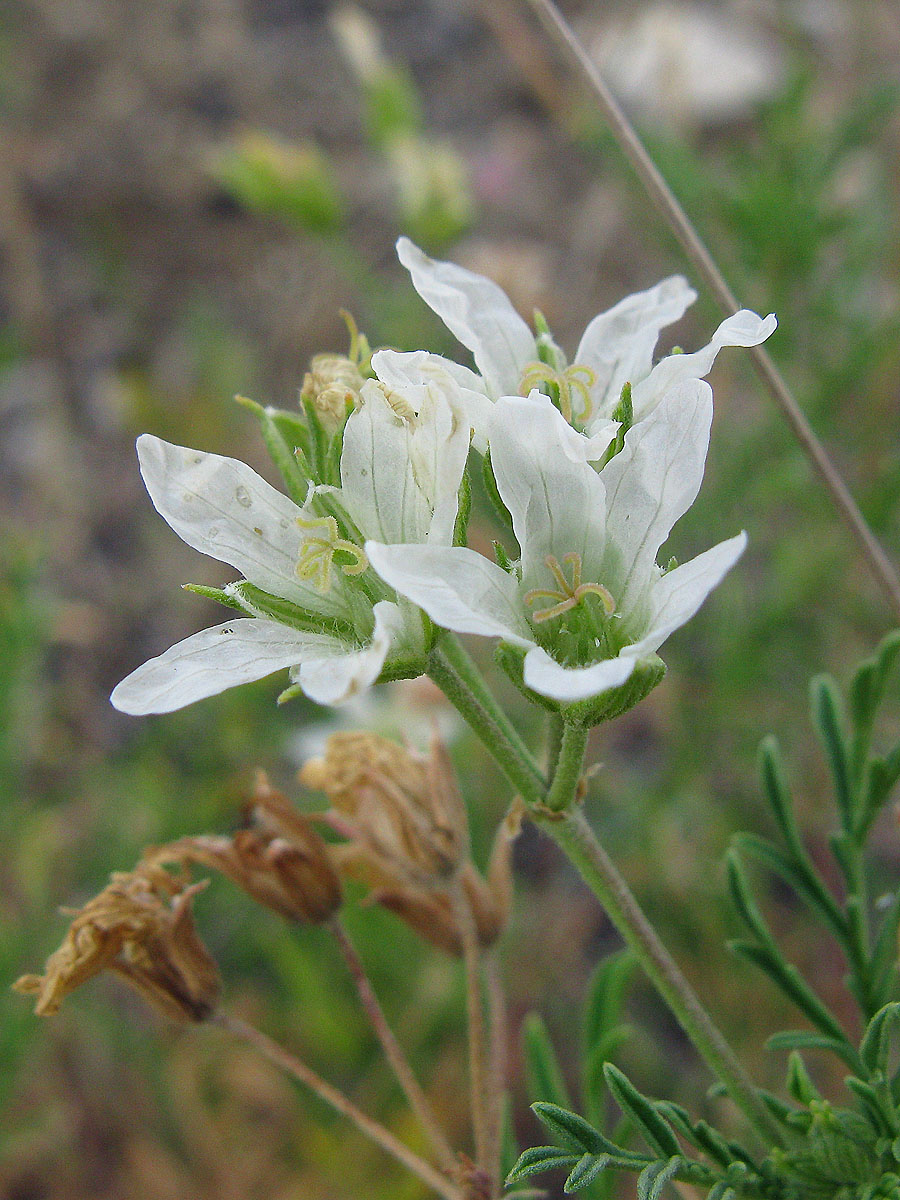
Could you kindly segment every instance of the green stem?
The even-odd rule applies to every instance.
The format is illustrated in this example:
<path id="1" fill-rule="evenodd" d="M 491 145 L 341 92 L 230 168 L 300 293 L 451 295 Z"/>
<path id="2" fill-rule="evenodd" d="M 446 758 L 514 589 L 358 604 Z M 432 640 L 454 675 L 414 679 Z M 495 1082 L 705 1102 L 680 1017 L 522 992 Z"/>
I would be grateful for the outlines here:
<path id="1" fill-rule="evenodd" d="M 542 803 L 546 789 L 546 781 L 523 741 L 484 683 L 479 672 L 459 642 L 452 635 L 441 639 L 432 651 L 429 660 L 429 675 L 469 724 L 492 755 L 516 791 L 530 804 Z"/>
<path id="2" fill-rule="evenodd" d="M 600 901 L 627 944 L 635 954 L 643 969 L 709 1067 L 721 1081 L 732 1099 L 767 1146 L 782 1144 L 782 1134 L 759 1098 L 753 1084 L 642 911 L 624 879 L 608 856 L 580 810 L 556 814 L 545 809 L 532 813 L 532 818 L 560 845 Z"/>
<path id="3" fill-rule="evenodd" d="M 564 729 L 564 722 L 559 713 L 549 713 L 547 721 L 546 748 L 546 767 L 548 775 L 551 779 L 555 772 L 561 749 Z"/>
<path id="4" fill-rule="evenodd" d="M 580 726 L 563 725 L 561 741 L 552 780 L 544 802 L 546 808 L 556 813 L 571 809 L 576 800 L 578 790 L 582 776 L 585 751 L 587 746 L 589 731 Z"/>

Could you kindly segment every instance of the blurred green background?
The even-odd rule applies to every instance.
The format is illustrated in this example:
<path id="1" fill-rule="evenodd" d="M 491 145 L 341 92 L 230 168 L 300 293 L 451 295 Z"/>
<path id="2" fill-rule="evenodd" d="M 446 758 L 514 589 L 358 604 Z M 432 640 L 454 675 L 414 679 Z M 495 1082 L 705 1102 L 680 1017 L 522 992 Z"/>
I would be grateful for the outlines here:
<path id="1" fill-rule="evenodd" d="M 252 417 L 230 400 L 236 391 L 290 409 L 312 353 L 346 348 L 339 308 L 350 309 L 374 345 L 457 351 L 395 263 L 392 244 L 400 233 L 501 283 L 525 315 L 538 305 L 570 352 L 591 315 L 685 265 L 600 124 L 522 6 L 507 0 L 368 3 L 353 11 L 315 0 L 13 0 L 0 19 L 0 502 L 0 832 L 0 1195 L 11 1200 L 86 1198 L 421 1196 L 421 1190 L 330 1114 L 222 1036 L 167 1028 L 113 983 L 96 982 L 44 1023 L 6 985 L 40 964 L 65 931 L 56 906 L 80 904 L 150 844 L 185 833 L 228 830 L 258 765 L 306 805 L 293 775 L 334 717 L 299 701 L 276 710 L 274 679 L 167 716 L 134 721 L 107 704 L 112 685 L 146 658 L 216 618 L 212 605 L 178 590 L 181 582 L 221 583 L 229 573 L 185 548 L 154 513 L 138 478 L 132 440 L 142 431 L 245 459 L 273 480 Z M 632 110 L 665 173 L 712 246 L 743 304 L 780 316 L 770 347 L 892 558 L 900 553 L 900 242 L 898 238 L 900 29 L 890 0 L 750 0 L 732 4 L 563 5 Z M 667 645 L 668 679 L 636 710 L 596 736 L 592 816 L 648 910 L 760 1080 L 775 1087 L 784 1063 L 760 1046 L 786 1016 L 770 987 L 727 956 L 721 939 L 734 926 L 723 895 L 720 854 L 736 827 L 767 829 L 755 778 L 755 749 L 765 732 L 781 734 L 814 856 L 821 857 L 830 824 L 823 770 L 806 718 L 808 678 L 824 668 L 842 679 L 890 626 L 890 616 L 797 446 L 738 351 L 724 351 L 712 375 L 718 407 L 704 492 L 669 543 L 680 560 L 745 527 L 751 548 L 702 613 Z M 319 931 L 292 932 L 219 883 L 198 904 L 200 927 L 223 967 L 228 1004 L 281 1037 L 414 1144 L 418 1136 L 376 1051 L 333 947 Z M 551 847 L 527 830 L 517 848 L 517 907 L 502 951 L 511 1000 L 510 1076 L 521 1143 L 540 1139 L 528 1109 L 518 1030 L 529 1009 L 542 1011 L 566 1072 L 574 1080 L 576 1014 L 591 967 L 618 942 L 601 912 Z M 382 998 L 459 1145 L 467 1139 L 461 972 L 384 913 L 354 905 L 346 916 Z M 446 720 L 472 808 L 476 852 L 483 854 L 510 795 L 488 760 L 423 687 L 396 685 L 343 719 L 389 731 Z M 637 1085 L 708 1112 L 707 1076 L 670 1018 L 638 979 L 628 1006 L 636 1033 L 619 1054 Z M 784 892 L 771 887 L 768 913 L 792 954 L 838 1011 L 847 1012 L 840 959 Z M 704 345 L 720 317 L 703 298 L 660 347 Z M 887 819 L 876 834 L 877 872 L 896 885 L 900 856 L 896 824 Z M 839 1092 L 840 1078 L 821 1062 L 821 1086 Z M 890 703 L 885 737 L 900 730 L 897 701 Z"/>

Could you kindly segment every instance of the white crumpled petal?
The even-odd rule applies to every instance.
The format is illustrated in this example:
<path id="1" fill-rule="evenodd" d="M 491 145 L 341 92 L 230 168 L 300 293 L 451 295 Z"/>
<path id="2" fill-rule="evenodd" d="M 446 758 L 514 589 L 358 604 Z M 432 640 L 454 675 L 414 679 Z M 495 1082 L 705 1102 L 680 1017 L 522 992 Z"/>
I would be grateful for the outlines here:
<path id="1" fill-rule="evenodd" d="M 386 546 L 367 541 L 365 551 L 374 570 L 395 590 L 420 607 L 440 626 L 457 632 L 499 637 L 518 645 L 530 646 L 533 640 L 530 629 L 522 614 L 518 581 L 487 558 L 468 548 L 413 545 Z"/>
<path id="2" fill-rule="evenodd" d="M 120 711 L 133 715 L 171 712 L 240 684 L 261 679 L 275 671 L 298 663 L 304 656 L 342 645 L 326 635 L 300 631 L 275 622 L 254 618 L 240 618 L 199 632 L 178 643 L 132 672 L 112 691 L 111 702 Z"/>
<path id="3" fill-rule="evenodd" d="M 655 652 L 670 635 L 693 617 L 708 595 L 721 581 L 743 552 L 747 542 L 746 533 L 742 533 L 722 542 L 663 575 L 651 592 L 652 613 L 649 632 L 638 642 L 622 651 L 641 657 Z"/>
<path id="4" fill-rule="evenodd" d="M 566 553 L 578 553 L 584 578 L 594 580 L 603 557 L 606 535 L 605 487 L 601 476 L 584 460 L 584 440 L 542 393 L 532 392 L 528 398 L 506 397 L 496 402 L 491 429 L 491 461 L 499 492 L 513 519 L 513 528 L 522 553 L 522 588 L 553 585 L 545 559 L 551 554 L 561 561 Z"/>
<path id="5" fill-rule="evenodd" d="M 689 378 L 670 390 L 646 420 L 633 425 L 626 435 L 624 447 L 600 472 L 607 492 L 607 528 L 610 541 L 609 557 L 604 564 L 605 581 L 612 589 L 620 612 L 626 620 L 644 595 L 657 570 L 656 555 L 675 523 L 693 503 L 702 481 L 712 417 L 712 391 L 706 381 Z"/>
<path id="6" fill-rule="evenodd" d="M 376 682 L 392 645 L 403 638 L 405 632 L 403 615 L 397 604 L 383 600 L 374 606 L 375 625 L 371 641 L 360 649 L 354 649 L 334 640 L 327 646 L 323 645 L 318 653 L 311 655 L 291 670 L 291 679 L 299 684 L 307 696 L 319 704 L 337 706 L 349 701 Z"/>
<path id="7" fill-rule="evenodd" d="M 400 238 L 397 244 L 398 258 L 410 273 L 415 290 L 450 330 L 473 354 L 475 362 L 491 396 L 513 395 L 518 392 L 523 367 L 538 357 L 533 334 L 500 287 L 491 280 L 451 263 L 431 259 L 407 238 Z"/>
<path id="8" fill-rule="evenodd" d="M 619 686 L 625 682 L 633 672 L 637 659 L 630 655 L 631 646 L 618 657 L 600 661 L 585 667 L 575 668 L 566 667 L 558 663 L 539 646 L 533 646 L 525 657 L 523 669 L 523 680 L 528 687 L 542 695 L 561 702 L 573 702 L 585 699 Z"/>
<path id="9" fill-rule="evenodd" d="M 624 384 L 641 379 L 649 373 L 652 365 L 652 356 L 661 330 L 677 321 L 696 299 L 696 293 L 682 276 L 673 276 L 645 291 L 628 296 L 609 310 L 596 316 L 588 325 L 582 337 L 574 361 L 591 369 L 596 378 L 591 390 L 596 417 L 608 417 L 618 401 Z"/>
<path id="10" fill-rule="evenodd" d="M 711 369 L 720 349 L 727 347 L 751 347 L 763 343 L 777 328 L 777 319 L 772 313 L 763 319 L 752 311 L 743 309 L 729 317 L 720 324 L 707 346 L 691 354 L 673 354 L 658 362 L 646 377 L 633 387 L 632 395 L 634 418 L 637 422 L 646 416 L 661 396 L 683 379 L 705 377 Z"/>
<path id="11" fill-rule="evenodd" d="M 324 595 L 298 577 L 297 568 L 304 534 L 296 519 L 302 512 L 290 499 L 272 487 L 247 465 L 234 459 L 171 444 L 146 433 L 136 441 L 141 473 L 155 508 L 177 534 L 195 550 L 235 567 L 249 582 L 265 591 L 323 615 L 348 617 L 351 613 L 337 588 Z"/>
<path id="12" fill-rule="evenodd" d="M 484 389 L 484 381 L 474 372 L 445 358 L 422 350 L 407 352 L 379 350 L 372 357 L 372 367 L 378 378 L 386 387 L 397 390 L 410 400 L 416 412 L 420 412 L 428 385 L 436 385 L 449 400 L 453 399 L 461 407 L 472 434 L 472 443 L 481 454 L 487 448 L 487 431 L 493 404 Z"/>

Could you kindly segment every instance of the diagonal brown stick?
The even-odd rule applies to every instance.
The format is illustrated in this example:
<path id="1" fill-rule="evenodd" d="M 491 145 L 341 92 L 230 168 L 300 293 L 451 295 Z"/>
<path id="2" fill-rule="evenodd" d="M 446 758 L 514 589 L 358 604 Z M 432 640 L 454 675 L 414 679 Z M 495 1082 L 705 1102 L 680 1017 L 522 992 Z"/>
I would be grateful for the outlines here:
<path id="1" fill-rule="evenodd" d="M 736 312 L 740 306 L 707 248 L 593 63 L 553 0 L 527 0 L 556 44 L 574 66 L 592 92 L 618 144 L 632 165 L 656 207 L 726 315 Z M 893 565 L 868 525 L 824 447 L 814 432 L 773 360 L 762 346 L 748 349 L 755 367 L 779 407 L 858 545 L 873 575 L 883 590 L 896 615 L 900 619 L 900 580 Z"/>
<path id="2" fill-rule="evenodd" d="M 221 1011 L 210 1017 L 209 1021 L 250 1044 L 267 1059 L 303 1084 L 328 1104 L 350 1120 L 368 1137 L 396 1159 L 445 1200 L 464 1200 L 461 1192 L 455 1184 L 396 1138 L 390 1131 L 357 1108 L 341 1091 L 320 1077 L 305 1064 L 255 1027 Z"/>

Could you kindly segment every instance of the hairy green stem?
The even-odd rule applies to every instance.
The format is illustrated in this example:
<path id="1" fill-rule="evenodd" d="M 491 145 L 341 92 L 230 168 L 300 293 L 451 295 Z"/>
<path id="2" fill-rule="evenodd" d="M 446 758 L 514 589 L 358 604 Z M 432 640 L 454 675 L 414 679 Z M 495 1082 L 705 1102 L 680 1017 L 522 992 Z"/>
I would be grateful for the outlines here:
<path id="1" fill-rule="evenodd" d="M 578 789 L 582 778 L 585 750 L 587 746 L 589 731 L 580 726 L 576 726 L 566 724 L 563 728 L 561 741 L 552 780 L 544 801 L 545 807 L 554 812 L 562 812 L 570 809 L 576 801 Z"/>
<path id="2" fill-rule="evenodd" d="M 441 639 L 430 654 L 428 674 L 472 728 L 490 752 L 516 791 L 530 804 L 542 803 L 546 789 L 546 780 L 515 728 L 489 691 L 480 674 L 458 641 L 451 635 Z"/>
<path id="3" fill-rule="evenodd" d="M 560 845 L 604 907 L 610 918 L 706 1063 L 721 1081 L 732 1099 L 767 1146 L 782 1144 L 781 1132 L 763 1105 L 751 1081 L 642 911 L 627 884 L 598 840 L 583 814 L 578 810 L 557 814 L 545 810 L 533 812 L 532 818 Z"/>

